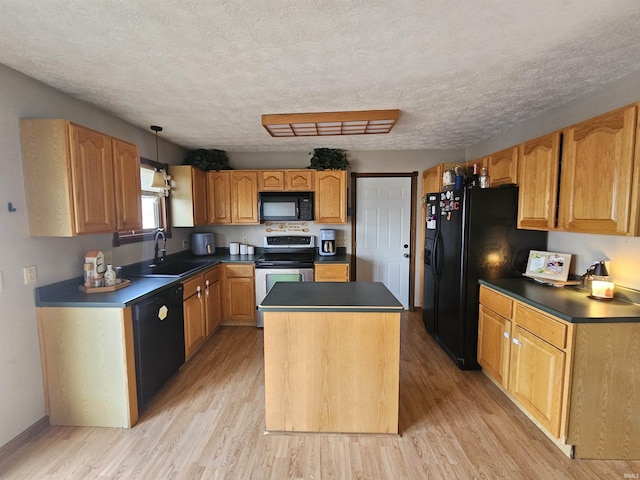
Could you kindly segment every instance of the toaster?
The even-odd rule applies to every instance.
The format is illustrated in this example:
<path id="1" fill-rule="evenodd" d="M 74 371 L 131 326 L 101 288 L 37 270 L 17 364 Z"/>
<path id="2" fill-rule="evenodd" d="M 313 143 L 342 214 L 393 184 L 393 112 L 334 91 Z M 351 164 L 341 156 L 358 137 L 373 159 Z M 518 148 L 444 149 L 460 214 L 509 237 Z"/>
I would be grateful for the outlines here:
<path id="1" fill-rule="evenodd" d="M 193 233 L 191 237 L 191 251 L 193 255 L 213 255 L 215 252 L 215 238 L 213 233 Z"/>

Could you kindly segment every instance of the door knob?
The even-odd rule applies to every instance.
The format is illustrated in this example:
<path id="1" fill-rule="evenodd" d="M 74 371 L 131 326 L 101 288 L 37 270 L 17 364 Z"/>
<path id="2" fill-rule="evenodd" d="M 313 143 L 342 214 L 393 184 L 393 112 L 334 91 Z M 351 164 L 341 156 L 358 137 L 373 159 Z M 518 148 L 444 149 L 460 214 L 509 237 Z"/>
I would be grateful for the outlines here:
<path id="1" fill-rule="evenodd" d="M 409 258 L 409 254 L 407 253 L 406 253 L 402 255 L 406 258 Z"/>

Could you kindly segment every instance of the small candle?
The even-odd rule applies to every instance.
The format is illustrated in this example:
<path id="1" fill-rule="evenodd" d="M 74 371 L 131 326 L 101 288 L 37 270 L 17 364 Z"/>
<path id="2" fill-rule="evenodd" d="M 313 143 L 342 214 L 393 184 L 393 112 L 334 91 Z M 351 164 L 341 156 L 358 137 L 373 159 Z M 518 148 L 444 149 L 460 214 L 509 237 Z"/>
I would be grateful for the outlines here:
<path id="1" fill-rule="evenodd" d="M 614 290 L 614 283 L 610 282 L 597 280 L 592 280 L 592 296 L 598 298 L 604 298 L 609 299 L 613 298 Z"/>

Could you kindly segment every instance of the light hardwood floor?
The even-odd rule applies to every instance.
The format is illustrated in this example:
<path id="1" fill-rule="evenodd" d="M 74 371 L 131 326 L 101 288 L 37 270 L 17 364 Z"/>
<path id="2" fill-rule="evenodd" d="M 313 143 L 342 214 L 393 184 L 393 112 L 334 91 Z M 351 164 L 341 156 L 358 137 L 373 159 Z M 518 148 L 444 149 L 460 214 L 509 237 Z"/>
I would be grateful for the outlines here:
<path id="1" fill-rule="evenodd" d="M 401 343 L 399 436 L 333 435 L 264 435 L 264 400 L 262 355 L 263 331 L 249 327 L 222 327 L 164 388 L 141 415 L 140 422 L 131 430 L 81 427 L 47 427 L 19 445 L 0 450 L 0 479 L 13 479 L 377 479 L 613 479 L 636 478 L 640 477 L 640 462 L 572 460 L 566 457 L 480 372 L 459 371 L 424 331 L 419 313 L 405 313 L 402 320 Z"/>

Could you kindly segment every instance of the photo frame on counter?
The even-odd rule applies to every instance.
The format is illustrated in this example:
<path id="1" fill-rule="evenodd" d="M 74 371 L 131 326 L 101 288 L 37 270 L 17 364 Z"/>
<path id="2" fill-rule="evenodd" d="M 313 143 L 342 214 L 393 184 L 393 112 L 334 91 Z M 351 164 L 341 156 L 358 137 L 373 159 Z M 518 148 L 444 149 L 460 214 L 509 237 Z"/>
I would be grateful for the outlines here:
<path id="1" fill-rule="evenodd" d="M 553 282 L 567 282 L 572 256 L 573 254 L 565 253 L 531 250 L 529 254 L 527 265 L 524 275 L 530 278 Z"/>

